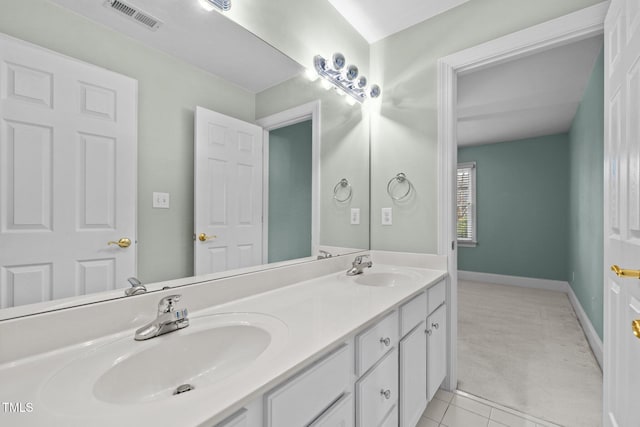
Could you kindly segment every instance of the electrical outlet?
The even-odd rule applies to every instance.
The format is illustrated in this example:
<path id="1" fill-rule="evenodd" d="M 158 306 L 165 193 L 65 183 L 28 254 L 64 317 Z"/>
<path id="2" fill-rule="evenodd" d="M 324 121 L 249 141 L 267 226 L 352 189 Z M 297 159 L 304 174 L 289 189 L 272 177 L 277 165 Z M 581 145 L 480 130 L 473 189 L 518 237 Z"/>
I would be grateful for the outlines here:
<path id="1" fill-rule="evenodd" d="M 384 225 L 392 225 L 392 208 L 382 208 L 381 211 L 381 224 Z"/>
<path id="2" fill-rule="evenodd" d="M 360 223 L 360 209 L 358 208 L 351 208 L 351 212 L 350 221 L 351 225 L 359 225 Z"/>
<path id="3" fill-rule="evenodd" d="M 170 205 L 170 195 L 169 193 L 157 192 L 153 192 L 153 208 L 168 209 L 169 209 Z"/>

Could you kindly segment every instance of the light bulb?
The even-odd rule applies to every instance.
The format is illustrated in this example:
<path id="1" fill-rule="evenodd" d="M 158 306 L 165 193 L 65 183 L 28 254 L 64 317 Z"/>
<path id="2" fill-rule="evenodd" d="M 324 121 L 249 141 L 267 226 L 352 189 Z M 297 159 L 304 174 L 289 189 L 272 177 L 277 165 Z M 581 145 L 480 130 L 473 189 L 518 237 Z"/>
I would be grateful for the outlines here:
<path id="1" fill-rule="evenodd" d="M 340 71 L 345 66 L 346 62 L 346 60 L 343 54 L 337 52 L 333 54 L 332 60 L 333 64 L 333 68 L 338 71 Z"/>

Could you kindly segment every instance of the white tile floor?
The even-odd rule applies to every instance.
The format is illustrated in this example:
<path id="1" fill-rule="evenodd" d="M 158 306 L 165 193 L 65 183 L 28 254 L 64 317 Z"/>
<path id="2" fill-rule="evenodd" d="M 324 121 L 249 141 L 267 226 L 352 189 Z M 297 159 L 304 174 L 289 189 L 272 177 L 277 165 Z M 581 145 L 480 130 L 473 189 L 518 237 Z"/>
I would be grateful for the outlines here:
<path id="1" fill-rule="evenodd" d="M 430 402 L 417 427 L 548 427 L 559 427 L 558 425 L 550 423 L 475 396 L 459 391 L 452 393 L 439 390 L 434 399 Z"/>

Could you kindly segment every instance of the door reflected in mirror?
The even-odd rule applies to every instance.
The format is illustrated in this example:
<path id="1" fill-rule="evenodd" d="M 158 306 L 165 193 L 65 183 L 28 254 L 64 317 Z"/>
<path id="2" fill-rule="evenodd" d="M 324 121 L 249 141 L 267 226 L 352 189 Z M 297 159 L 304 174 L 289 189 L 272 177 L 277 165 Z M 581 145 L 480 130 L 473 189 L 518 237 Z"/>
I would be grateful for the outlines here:
<path id="1" fill-rule="evenodd" d="M 193 283 L 222 275 L 179 280 L 197 274 L 197 245 L 207 247 L 208 271 L 233 275 L 235 268 L 292 260 L 314 260 L 321 248 L 334 254 L 369 248 L 369 124 L 367 112 L 305 78 L 302 66 L 219 13 L 204 13 L 196 8 L 177 8 L 172 0 L 138 0 L 138 5 L 163 22 L 154 33 L 105 9 L 101 2 L 79 2 L 72 0 L 6 0 L 0 6 L 0 32 L 4 40 L 49 54 L 50 60 L 14 53 L 14 48 L 1 49 L 0 75 L 14 86 L 2 87 L 0 107 L 0 197 L 2 202 L 0 236 L 0 319 L 124 296 L 129 277 L 137 277 L 151 291 L 169 285 Z M 257 190 L 249 199 L 245 189 L 233 203 L 212 204 L 200 227 L 195 152 L 197 106 L 255 126 L 261 140 L 274 145 L 269 151 L 252 144 L 256 160 L 250 173 L 245 161 L 235 177 L 236 184 L 251 185 Z M 111 85 L 50 68 L 66 61 L 75 68 L 87 67 L 138 85 L 128 106 L 120 106 L 124 98 Z M 253 252 L 237 237 L 235 262 L 225 252 L 231 244 L 224 224 L 247 224 L 249 216 L 256 226 Z M 223 171 L 211 167 L 208 179 L 210 200 L 219 200 L 221 191 L 233 192 Z M 352 184 L 353 196 L 346 202 L 335 201 L 332 188 L 344 177 Z M 305 144 L 285 142 L 291 133 L 305 133 Z M 67 275 L 62 281 L 55 257 L 65 257 Z M 351 209 L 360 209 L 360 224 L 350 224 Z M 113 126 L 125 123 L 134 131 L 129 137 Z M 285 112 L 298 114 L 298 118 L 285 124 Z M 59 88 L 62 75 L 77 77 Z M 88 237 L 81 243 L 73 243 L 70 234 Z M 111 243 L 128 237 L 130 247 Z M 117 254 L 128 254 L 130 261 L 118 261 Z M 239 139 L 238 150 L 246 149 L 246 139 Z M 120 164 L 116 157 L 133 148 Z M 68 137 L 56 139 L 64 128 L 68 128 Z M 116 212 L 122 206 L 131 209 L 127 215 Z M 54 112 L 67 101 L 64 114 Z M 68 195 L 62 197 L 59 186 L 69 189 Z M 56 224 L 66 219 L 69 231 Z M 90 246 L 93 254 L 79 249 Z M 225 39 L 223 46 L 211 41 Z"/>

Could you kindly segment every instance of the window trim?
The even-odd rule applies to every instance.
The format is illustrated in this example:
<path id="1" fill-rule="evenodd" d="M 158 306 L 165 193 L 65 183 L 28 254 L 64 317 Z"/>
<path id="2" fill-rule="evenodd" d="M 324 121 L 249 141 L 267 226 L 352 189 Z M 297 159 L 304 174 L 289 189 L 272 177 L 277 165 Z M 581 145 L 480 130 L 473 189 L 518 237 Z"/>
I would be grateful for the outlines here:
<path id="1" fill-rule="evenodd" d="M 471 169 L 471 175 L 470 179 L 472 190 L 471 200 L 472 206 L 471 214 L 472 226 L 472 239 L 463 239 L 457 238 L 457 232 L 456 235 L 457 243 L 458 247 L 476 247 L 478 243 L 477 234 L 478 229 L 476 207 L 477 209 L 477 180 L 476 178 L 477 168 L 476 161 L 457 163 L 456 174 L 456 192 L 457 190 L 457 171 L 460 169 Z M 457 209 L 457 200 L 456 202 L 456 211 Z M 456 225 L 457 223 L 457 217 L 456 219 Z"/>

